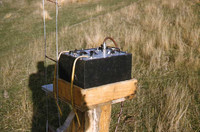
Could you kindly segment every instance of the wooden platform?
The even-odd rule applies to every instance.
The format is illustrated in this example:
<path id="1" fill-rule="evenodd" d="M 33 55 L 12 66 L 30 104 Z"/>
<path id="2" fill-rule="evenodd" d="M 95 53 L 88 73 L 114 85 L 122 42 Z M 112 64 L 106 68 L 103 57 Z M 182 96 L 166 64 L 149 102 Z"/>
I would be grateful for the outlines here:
<path id="1" fill-rule="evenodd" d="M 74 117 L 74 113 L 67 118 L 65 123 L 59 128 L 57 130 L 62 128 L 65 132 L 69 131 L 70 132 L 108 132 L 109 130 L 110 121 L 112 104 L 117 103 L 124 101 L 128 98 L 129 99 L 133 98 L 136 92 L 137 86 L 137 80 L 134 79 L 128 80 L 110 84 L 104 85 L 98 87 L 94 87 L 89 89 L 83 89 L 79 87 L 74 85 L 73 90 L 75 107 L 77 110 L 81 124 L 81 126 L 79 129 L 77 121 L 72 117 Z M 58 91 L 59 98 L 67 103 L 71 104 L 71 92 L 70 83 L 65 81 L 59 78 L 58 83 L 59 93 Z M 50 95 L 51 95 L 55 94 L 56 88 L 52 85 L 54 84 L 50 84 L 42 86 L 42 89 Z M 70 120 L 67 119 L 70 118 Z"/>
<path id="2" fill-rule="evenodd" d="M 117 103 L 125 100 L 125 98 L 131 98 L 135 94 L 137 86 L 137 80 L 133 79 L 129 80 L 113 83 L 96 87 L 95 87 L 88 89 L 83 89 L 75 85 L 73 90 L 75 107 L 80 110 L 92 109 L 93 108 L 100 105 L 104 105 L 107 103 Z M 67 103 L 71 103 L 71 99 L 70 95 L 71 90 L 70 87 L 70 83 L 65 81 L 61 79 L 59 79 L 58 82 L 58 89 L 59 87 L 58 94 L 60 99 L 67 102 Z M 48 92 L 51 94 L 56 91 L 55 87 L 53 91 L 53 84 L 50 84 L 48 85 L 41 86 L 43 90 Z"/>

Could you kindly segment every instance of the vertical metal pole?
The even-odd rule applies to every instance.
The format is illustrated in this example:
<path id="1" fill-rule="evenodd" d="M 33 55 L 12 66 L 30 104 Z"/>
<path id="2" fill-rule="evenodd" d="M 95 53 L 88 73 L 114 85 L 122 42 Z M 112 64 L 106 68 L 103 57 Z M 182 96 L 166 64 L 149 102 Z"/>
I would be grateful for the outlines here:
<path id="1" fill-rule="evenodd" d="M 58 62 L 58 28 L 57 30 L 58 26 L 57 28 L 58 23 L 57 25 L 58 10 L 58 1 L 56 0 L 56 56 L 57 60 L 56 64 L 57 68 L 56 73 L 56 81 L 57 95 L 56 94 L 57 98 L 57 104 L 59 104 L 58 95 L 58 69 L 59 71 Z M 59 126 L 61 126 L 60 118 L 60 114 L 58 109 Z"/>
<path id="2" fill-rule="evenodd" d="M 44 61 L 45 75 L 45 84 L 47 84 L 47 68 L 46 55 L 47 51 L 46 46 L 46 32 L 45 17 L 45 11 L 44 4 L 45 6 L 44 0 L 43 1 L 43 15 L 44 29 L 44 48 L 45 56 L 44 54 L 45 59 L 44 57 L 45 60 Z M 46 132 L 48 132 L 48 96 L 46 91 Z"/>

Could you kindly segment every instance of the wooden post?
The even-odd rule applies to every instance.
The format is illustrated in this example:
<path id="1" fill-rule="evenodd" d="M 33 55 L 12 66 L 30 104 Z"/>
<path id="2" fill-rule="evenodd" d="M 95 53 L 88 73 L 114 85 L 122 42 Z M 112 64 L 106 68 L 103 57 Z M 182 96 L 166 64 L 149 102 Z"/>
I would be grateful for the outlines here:
<path id="1" fill-rule="evenodd" d="M 133 79 L 129 80 L 128 80 L 110 84 L 105 85 L 92 88 L 88 89 L 83 89 L 77 86 L 74 86 L 74 101 L 76 105 L 80 120 L 81 124 L 81 125 L 80 129 L 77 122 L 75 117 L 72 123 L 67 131 L 70 132 L 109 132 L 110 121 L 111 117 L 111 108 L 112 103 L 118 103 L 127 99 L 127 98 L 124 97 L 132 98 L 135 93 L 137 85 L 137 80 Z M 59 97 L 65 100 L 70 102 L 70 94 L 69 96 L 70 90 L 70 83 L 67 82 L 61 79 L 60 78 L 58 82 L 59 92 Z"/>
<path id="2" fill-rule="evenodd" d="M 121 102 L 126 100 L 127 99 L 132 99 L 134 96 L 136 92 L 137 84 L 137 80 L 133 79 L 123 81 L 91 88 L 87 89 L 83 89 L 75 85 L 74 85 L 73 89 L 74 93 L 74 106 L 77 111 L 81 123 L 81 127 L 79 127 L 76 119 L 75 116 L 72 122 L 71 122 L 69 127 L 64 131 L 69 132 L 109 132 L 110 121 L 111 117 L 111 108 L 112 104 Z M 58 79 L 58 87 L 59 91 L 58 95 L 60 99 L 70 104 L 71 102 L 71 98 L 70 94 L 71 90 L 70 87 L 70 83 L 65 81 L 61 79 Z M 51 84 L 43 86 L 43 90 L 53 95 L 53 93 L 55 94 L 57 90 L 56 89 L 53 85 L 54 84 Z"/>
<path id="3" fill-rule="evenodd" d="M 78 124 L 75 117 L 74 119 L 70 126 L 67 130 L 66 132 L 109 132 L 110 121 L 111 113 L 111 104 L 105 104 L 107 105 L 99 106 L 98 106 L 92 109 L 88 110 L 84 112 L 82 112 L 78 110 L 79 117 L 81 122 L 81 126 L 82 127 L 78 128 Z"/>

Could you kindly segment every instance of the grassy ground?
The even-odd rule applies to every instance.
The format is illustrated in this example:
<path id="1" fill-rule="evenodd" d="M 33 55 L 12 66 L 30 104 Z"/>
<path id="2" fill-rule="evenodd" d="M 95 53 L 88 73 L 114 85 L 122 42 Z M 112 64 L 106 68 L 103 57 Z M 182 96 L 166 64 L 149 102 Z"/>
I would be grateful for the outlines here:
<path id="1" fill-rule="evenodd" d="M 112 36 L 123 50 L 133 53 L 132 75 L 139 80 L 139 86 L 136 98 L 125 103 L 122 119 L 118 131 L 196 131 L 200 131 L 200 65 L 200 20 L 199 16 L 200 6 L 198 1 L 176 0 L 141 0 L 137 1 L 125 0 L 103 0 L 83 3 L 64 3 L 59 10 L 59 51 L 65 50 L 85 48 L 98 46 L 106 36 Z M 19 2 L 14 0 L 3 0 L 0 4 L 0 58 L 1 73 L 0 80 L 1 85 L 0 90 L 0 131 L 43 131 L 45 128 L 45 94 L 40 90 L 40 86 L 44 84 L 43 29 L 41 13 L 41 1 L 30 1 L 23 0 Z M 55 7 L 51 4 L 47 4 L 47 10 L 49 14 L 47 22 L 47 33 L 48 55 L 55 58 Z M 120 105 L 113 105 L 112 118 L 110 130 L 114 132 Z M 49 119 L 52 124 L 56 122 L 56 106 L 50 98 L 51 104 L 49 107 Z M 48 62 L 48 82 L 52 82 L 53 62 Z M 80 24 L 76 23 L 88 20 Z M 94 17 L 97 19 L 90 19 Z"/>

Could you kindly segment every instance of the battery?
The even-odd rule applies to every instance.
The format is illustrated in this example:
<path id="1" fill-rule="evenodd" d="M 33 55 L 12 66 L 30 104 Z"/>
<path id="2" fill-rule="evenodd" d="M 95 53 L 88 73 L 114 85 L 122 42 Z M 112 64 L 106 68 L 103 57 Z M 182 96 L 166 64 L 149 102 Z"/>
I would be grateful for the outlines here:
<path id="1" fill-rule="evenodd" d="M 85 56 L 89 56 L 86 58 L 82 58 L 77 61 L 75 71 L 74 80 L 74 84 L 84 89 L 90 88 L 98 86 L 116 82 L 127 80 L 131 79 L 131 74 L 132 54 L 121 51 L 117 48 L 112 47 L 108 47 L 107 46 L 105 50 L 101 47 L 89 49 L 81 50 L 76 50 L 65 53 L 60 56 L 59 63 L 59 78 L 60 78 L 66 81 L 70 82 L 71 80 L 72 69 L 74 61 L 77 57 L 84 55 Z"/>

